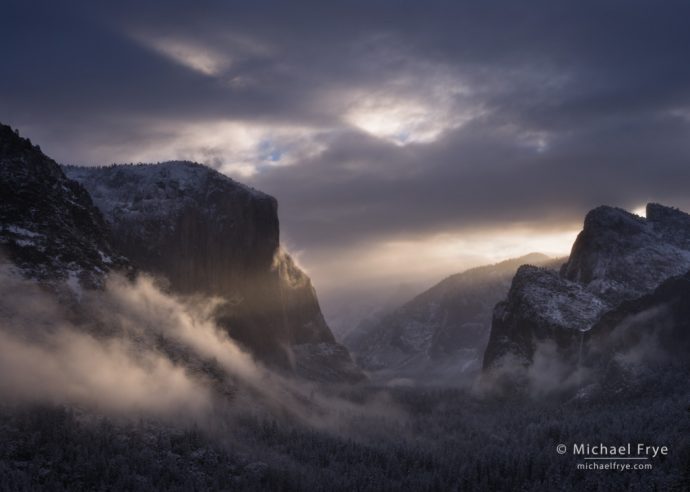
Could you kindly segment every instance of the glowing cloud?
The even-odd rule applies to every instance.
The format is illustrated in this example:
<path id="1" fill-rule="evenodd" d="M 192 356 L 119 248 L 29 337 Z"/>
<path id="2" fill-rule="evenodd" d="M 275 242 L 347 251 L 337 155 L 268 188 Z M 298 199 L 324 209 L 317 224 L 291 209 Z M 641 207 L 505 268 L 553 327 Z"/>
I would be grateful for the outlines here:
<path id="1" fill-rule="evenodd" d="M 208 76 L 215 76 L 220 74 L 229 68 L 232 62 L 231 58 L 227 55 L 215 49 L 190 40 L 170 37 L 155 37 L 139 35 L 133 36 L 141 43 L 146 46 L 183 66 Z"/>
<path id="2" fill-rule="evenodd" d="M 234 177 L 245 178 L 251 177 L 262 168 L 276 166 L 286 166 L 315 156 L 326 150 L 326 137 L 329 131 L 305 126 L 291 126 L 227 120 L 184 123 L 150 121 L 147 125 L 152 132 L 152 137 L 134 151 L 125 145 L 116 149 L 110 148 L 105 152 L 119 154 L 124 162 L 159 162 L 167 160 L 188 160 L 203 163 Z"/>
<path id="3" fill-rule="evenodd" d="M 445 66 L 417 60 L 411 60 L 396 48 L 389 46 L 382 53 L 376 54 L 367 62 L 372 66 L 379 65 L 392 57 L 408 68 L 404 71 L 382 81 L 378 87 L 354 89 L 340 96 L 346 103 L 343 113 L 343 121 L 376 137 L 386 140 L 399 146 L 415 143 L 431 143 L 448 131 L 460 127 L 479 115 L 484 111 L 469 84 L 465 82 L 461 74 Z"/>
<path id="4" fill-rule="evenodd" d="M 452 102 L 453 96 L 461 91 L 457 89 L 451 89 L 440 97 L 433 98 L 428 101 L 378 94 L 374 94 L 358 97 L 353 103 L 345 115 L 346 122 L 372 135 L 402 146 L 412 143 L 430 143 L 436 140 L 447 131 L 461 126 L 477 116 L 477 109 L 464 109 L 454 108 Z"/>

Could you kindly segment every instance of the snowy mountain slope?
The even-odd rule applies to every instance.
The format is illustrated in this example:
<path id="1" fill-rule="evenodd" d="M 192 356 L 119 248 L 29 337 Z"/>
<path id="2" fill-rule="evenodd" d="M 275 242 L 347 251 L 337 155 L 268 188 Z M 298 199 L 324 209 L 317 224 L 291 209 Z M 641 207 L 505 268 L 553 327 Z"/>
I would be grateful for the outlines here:
<path id="1" fill-rule="evenodd" d="M 114 241 L 118 249 L 134 262 L 145 270 L 165 275 L 177 291 L 185 293 L 202 292 L 208 293 L 227 292 L 237 285 L 237 277 L 244 277 L 247 270 L 269 269 L 278 245 L 277 203 L 272 197 L 254 191 L 204 166 L 186 162 L 171 162 L 157 165 L 131 165 L 96 168 L 64 167 L 66 174 L 86 187 L 113 230 Z M 194 262 L 187 258 L 203 255 L 207 260 Z M 233 265 L 231 269 L 223 268 L 220 261 Z"/>
<path id="2" fill-rule="evenodd" d="M 524 263 L 544 264 L 549 261 L 548 257 L 538 254 L 531 254 L 523 257 L 488 266 L 472 269 L 462 273 L 450 276 L 384 317 L 379 322 L 360 330 L 346 341 L 363 367 L 373 371 L 387 370 L 399 374 L 403 372 L 416 375 L 448 370 L 455 373 L 478 369 L 482 352 L 488 340 L 493 307 L 507 292 L 516 269 Z"/>
<path id="3" fill-rule="evenodd" d="M 647 209 L 647 218 L 639 217 L 624 210 L 610 207 L 598 207 L 587 214 L 582 231 L 574 243 L 569 260 L 562 268 L 562 277 L 568 280 L 581 283 L 590 291 L 614 304 L 646 294 L 655 288 L 667 278 L 684 273 L 690 268 L 690 216 L 678 210 L 657 204 L 648 204 Z"/>
<path id="4" fill-rule="evenodd" d="M 87 191 L 78 183 L 66 177 L 60 166 L 25 139 L 20 138 L 10 127 L 0 125 L 0 317 L 0 348 L 6 351 L 16 337 L 29 345 L 13 351 L 28 347 L 38 351 L 44 342 L 53 347 L 59 346 L 77 353 L 81 342 L 87 341 L 90 353 L 110 344 L 127 344 L 132 347 L 132 365 L 140 362 L 133 353 L 165 354 L 166 360 L 173 361 L 195 378 L 211 381 L 214 387 L 227 391 L 228 383 L 214 361 L 200 357 L 187 347 L 182 346 L 165 330 L 148 330 L 145 323 L 137 324 L 135 336 L 126 320 L 132 315 L 121 302 L 125 297 L 116 295 L 136 289 L 132 266 L 113 245 L 112 234 L 99 209 L 95 207 Z M 77 369 L 74 374 L 74 387 L 78 387 L 79 373 Z M 8 371 L 13 367 L 10 361 L 4 360 Z M 83 355 L 69 358 L 78 362 Z M 124 274 L 113 279 L 112 273 Z M 43 361 L 37 360 L 35 366 L 40 367 Z M 53 370 L 65 369 L 58 364 Z M 100 356 L 109 355 L 106 349 Z"/>
<path id="5" fill-rule="evenodd" d="M 101 214 L 93 204 L 86 190 L 76 182 L 67 178 L 59 166 L 29 141 L 20 137 L 8 126 L 0 125 L 0 238 L 0 251 L 28 277 L 48 282 L 66 281 L 76 292 L 82 287 L 95 287 L 101 285 L 104 275 L 112 269 L 124 268 L 128 263 L 116 253 L 110 242 L 110 234 Z"/>
<path id="6" fill-rule="evenodd" d="M 519 268 L 513 280 L 506 300 L 499 302 L 494 309 L 489 341 L 484 354 L 483 367 L 489 368 L 507 353 L 526 363 L 531 362 L 537 344 L 547 340 L 556 342 L 556 347 L 567 350 L 572 347 L 610 305 L 587 290 L 577 283 L 561 279 L 556 271 L 525 265 Z"/>
<path id="7" fill-rule="evenodd" d="M 347 286 L 331 293 L 328 299 L 328 303 L 324 307 L 324 313 L 334 334 L 348 346 L 348 339 L 355 339 L 359 333 L 373 325 L 379 323 L 381 319 L 412 299 L 426 288 L 407 282 L 403 282 L 394 286 L 374 288 L 363 293 L 360 286 Z"/>
<path id="8" fill-rule="evenodd" d="M 337 344 L 322 315 L 315 292 L 310 280 L 280 247 L 277 202 L 273 197 L 247 187 L 205 166 L 180 161 L 151 165 L 121 165 L 98 168 L 65 167 L 65 173 L 85 186 L 104 215 L 114 234 L 114 246 L 128 256 L 136 267 L 166 278 L 173 290 L 180 293 L 219 296 L 227 301 L 219 312 L 218 318 L 233 337 L 264 362 L 286 368 L 296 368 L 307 347 L 312 346 L 319 353 L 318 344 Z M 347 371 L 350 379 L 358 379 L 363 376 L 350 361 Z M 342 356 L 336 363 L 345 369 Z M 297 352 L 292 347 L 306 345 Z"/>
<path id="9" fill-rule="evenodd" d="M 637 359 L 668 359 L 687 364 L 690 351 L 690 271 L 682 275 L 670 278 L 664 282 L 652 292 L 636 299 L 626 301 L 604 315 L 586 334 L 585 340 L 591 365 L 607 365 L 613 362 L 625 364 L 626 360 L 633 357 Z"/>
<path id="10" fill-rule="evenodd" d="M 666 280 L 690 270 L 690 216 L 678 210 L 657 204 L 648 204 L 646 219 L 620 209 L 609 207 L 600 207 L 588 212 L 583 229 L 574 243 L 569 260 L 562 267 L 559 275 L 534 269 L 520 269 L 514 280 L 506 300 L 498 304 L 494 313 L 490 340 L 485 353 L 483 366 L 485 370 L 491 369 L 505 355 L 513 355 L 526 364 L 530 364 L 537 344 L 548 340 L 554 342 L 563 353 L 572 352 L 575 344 L 581 345 L 583 338 L 591 338 L 585 334 L 602 319 L 613 319 L 616 311 L 628 301 L 632 301 L 650 293 Z"/>

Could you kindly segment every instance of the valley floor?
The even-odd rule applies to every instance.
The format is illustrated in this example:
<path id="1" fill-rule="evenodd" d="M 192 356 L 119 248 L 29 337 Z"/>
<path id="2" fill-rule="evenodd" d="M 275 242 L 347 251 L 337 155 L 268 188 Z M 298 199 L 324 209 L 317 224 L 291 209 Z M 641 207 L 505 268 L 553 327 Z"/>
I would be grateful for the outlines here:
<path id="1" fill-rule="evenodd" d="M 211 435 L 195 427 L 179 428 L 144 420 L 117 421 L 61 407 L 3 408 L 0 429 L 0 490 L 21 490 L 412 490 L 548 491 L 569 490 L 690 490 L 690 387 L 688 370 L 649 372 L 630 385 L 599 392 L 597 397 L 532 399 L 516 398 L 491 399 L 475 397 L 466 390 L 435 388 L 402 388 L 388 389 L 361 387 L 349 391 L 346 397 L 353 402 L 366 401 L 370 395 L 386 391 L 391 415 L 377 411 L 370 414 L 342 411 L 329 427 L 316 428 L 279 419 L 247 415 L 234 418 L 230 425 Z M 649 459 L 652 470 L 580 470 L 583 457 L 557 453 L 557 445 L 579 443 L 617 445 L 642 443 L 669 447 L 668 455 Z"/>

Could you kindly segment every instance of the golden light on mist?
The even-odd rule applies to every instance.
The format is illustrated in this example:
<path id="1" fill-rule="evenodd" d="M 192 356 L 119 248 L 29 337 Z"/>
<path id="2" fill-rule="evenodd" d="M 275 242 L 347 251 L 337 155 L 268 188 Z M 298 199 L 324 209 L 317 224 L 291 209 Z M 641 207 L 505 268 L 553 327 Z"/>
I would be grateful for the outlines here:
<path id="1" fill-rule="evenodd" d="M 338 252 L 339 261 L 335 263 L 331 258 L 305 251 L 300 255 L 302 263 L 306 264 L 317 288 L 327 290 L 347 283 L 368 284 L 372 286 L 407 282 L 416 283 L 427 283 L 439 281 L 447 276 L 473 267 L 490 264 L 532 253 L 542 253 L 555 258 L 567 256 L 580 228 L 571 228 L 563 230 L 542 230 L 523 227 L 513 228 L 466 232 L 442 233 L 413 239 L 381 241 Z"/>

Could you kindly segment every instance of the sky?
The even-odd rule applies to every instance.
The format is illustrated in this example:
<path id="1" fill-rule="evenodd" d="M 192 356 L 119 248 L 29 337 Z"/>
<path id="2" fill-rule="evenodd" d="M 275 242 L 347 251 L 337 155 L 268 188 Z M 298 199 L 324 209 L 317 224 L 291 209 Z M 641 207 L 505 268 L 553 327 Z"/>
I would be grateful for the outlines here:
<path id="1" fill-rule="evenodd" d="M 362 293 L 407 282 L 428 284 L 466 268 L 535 251 L 565 256 L 588 210 L 604 203 L 634 210 L 650 200 L 690 210 L 690 66 L 688 62 L 690 3 L 679 1 L 422 1 L 180 2 L 49 2 L 8 0 L 0 17 L 0 121 L 18 129 L 59 162 L 84 165 L 188 159 L 203 163 L 278 198 L 283 242 L 310 274 L 322 298 L 333 299 L 348 290 Z"/>

